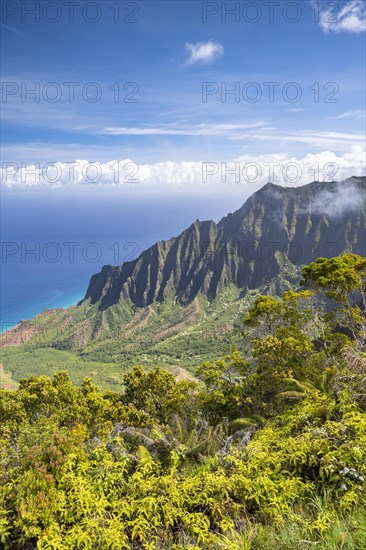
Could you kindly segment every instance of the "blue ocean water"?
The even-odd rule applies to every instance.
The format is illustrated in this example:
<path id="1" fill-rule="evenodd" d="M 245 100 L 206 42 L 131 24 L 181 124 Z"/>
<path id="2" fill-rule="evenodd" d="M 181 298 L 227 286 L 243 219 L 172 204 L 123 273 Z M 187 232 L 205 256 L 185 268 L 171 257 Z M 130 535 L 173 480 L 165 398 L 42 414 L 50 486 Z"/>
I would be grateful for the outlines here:
<path id="1" fill-rule="evenodd" d="M 237 196 L 201 196 L 167 195 L 163 198 L 152 195 L 128 193 L 115 189 L 89 189 L 30 189 L 26 190 L 8 189 L 1 191 L 1 304 L 0 311 L 1 331 L 7 330 L 21 319 L 28 319 L 46 308 L 65 307 L 74 304 L 84 296 L 90 277 L 106 264 L 118 264 L 137 257 L 140 252 L 157 241 L 177 235 L 196 219 L 213 219 L 217 221 L 228 212 L 237 209 L 244 200 L 239 200 Z"/>

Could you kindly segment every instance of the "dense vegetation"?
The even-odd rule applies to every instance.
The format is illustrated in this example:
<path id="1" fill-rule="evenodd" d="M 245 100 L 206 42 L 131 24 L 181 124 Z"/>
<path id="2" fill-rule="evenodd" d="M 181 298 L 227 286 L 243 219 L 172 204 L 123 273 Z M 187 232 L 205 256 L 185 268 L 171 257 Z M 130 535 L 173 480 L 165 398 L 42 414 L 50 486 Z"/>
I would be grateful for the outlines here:
<path id="1" fill-rule="evenodd" d="M 203 293 L 187 306 L 180 305 L 172 292 L 162 303 L 155 303 L 145 310 L 126 305 L 123 301 L 100 313 L 97 306 L 84 305 L 44 312 L 24 324 L 23 334 L 28 330 L 34 334 L 31 338 L 17 345 L 4 346 L 5 334 L 0 343 L 0 360 L 11 379 L 12 389 L 17 387 L 20 379 L 34 375 L 47 374 L 52 376 L 61 370 L 67 370 L 73 383 L 79 385 L 85 377 L 89 377 L 103 390 L 123 390 L 123 374 L 135 365 L 142 365 L 145 369 L 158 365 L 167 369 L 183 368 L 193 375 L 196 367 L 204 361 L 213 361 L 231 349 L 232 345 L 242 348 L 242 338 L 233 327 L 241 325 L 244 314 L 260 293 L 266 294 L 270 292 L 269 286 L 247 292 L 245 296 L 232 284 L 221 290 L 215 300 L 210 302 Z M 104 321 L 103 331 L 92 337 L 92 328 L 101 315 Z M 87 331 L 91 339 L 85 339 L 85 315 L 89 324 Z"/>
<path id="2" fill-rule="evenodd" d="M 251 549 L 282 548 L 357 549 L 366 548 L 366 259 L 351 253 L 332 259 L 320 258 L 303 269 L 302 290 L 285 292 L 282 298 L 260 295 L 245 317 L 241 336 L 243 347 L 214 362 L 204 362 L 196 374 L 200 383 L 177 379 L 161 367 L 147 370 L 137 366 L 123 376 L 123 392 L 102 391 L 87 377 L 79 387 L 72 384 L 66 372 L 23 379 L 17 391 L 0 391 L 0 543 L 6 550 L 51 549 Z"/>
<path id="3" fill-rule="evenodd" d="M 212 361 L 230 349 L 234 343 L 240 350 L 242 338 L 233 328 L 234 324 L 240 325 L 244 314 L 259 293 L 267 293 L 268 289 L 255 290 L 242 297 L 238 289 L 231 285 L 221 291 L 218 297 L 211 303 L 202 295 L 188 306 L 181 306 L 171 294 L 164 302 L 155 304 L 148 309 L 151 313 L 145 325 L 145 310 L 123 307 L 121 303 L 104 311 L 102 316 L 109 317 L 103 332 L 86 342 L 78 333 L 80 318 L 88 312 L 90 324 L 94 323 L 99 314 L 97 306 L 74 306 L 65 310 L 61 309 L 52 312 L 45 312 L 25 323 L 30 331 L 39 331 L 30 339 L 18 345 L 0 347 L 0 360 L 9 376 L 13 389 L 18 386 L 20 379 L 34 375 L 47 374 L 52 376 L 61 370 L 67 370 L 73 383 L 79 385 L 85 377 L 89 377 L 103 390 L 123 390 L 123 374 L 135 365 L 151 368 L 157 365 L 169 369 L 176 367 L 182 368 L 193 374 L 196 366 L 207 360 Z"/>

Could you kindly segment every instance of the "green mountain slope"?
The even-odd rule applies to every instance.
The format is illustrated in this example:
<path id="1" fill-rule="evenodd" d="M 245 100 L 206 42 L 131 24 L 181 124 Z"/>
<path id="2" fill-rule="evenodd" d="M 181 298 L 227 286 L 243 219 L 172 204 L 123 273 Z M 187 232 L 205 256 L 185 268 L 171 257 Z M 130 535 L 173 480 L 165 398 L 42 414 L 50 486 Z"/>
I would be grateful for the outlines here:
<path id="1" fill-rule="evenodd" d="M 268 184 L 251 196 L 239 210 L 225 217 L 217 224 L 212 221 L 196 221 L 178 237 L 157 243 L 145 251 L 135 260 L 119 266 L 106 266 L 92 277 L 84 299 L 77 305 L 66 309 L 46 310 L 31 320 L 21 323 L 3 335 L 0 357 L 6 371 L 11 373 L 15 381 L 26 375 L 55 372 L 63 364 L 75 382 L 79 382 L 85 375 L 94 376 L 102 387 L 113 387 L 121 383 L 123 372 L 132 365 L 176 367 L 192 370 L 204 360 L 216 358 L 224 350 L 243 343 L 238 333 L 243 315 L 258 293 L 279 294 L 297 284 L 302 266 L 319 256 L 332 257 L 346 251 L 366 255 L 366 178 L 352 178 L 343 182 L 321 183 L 317 182 L 298 188 L 286 188 Z"/>

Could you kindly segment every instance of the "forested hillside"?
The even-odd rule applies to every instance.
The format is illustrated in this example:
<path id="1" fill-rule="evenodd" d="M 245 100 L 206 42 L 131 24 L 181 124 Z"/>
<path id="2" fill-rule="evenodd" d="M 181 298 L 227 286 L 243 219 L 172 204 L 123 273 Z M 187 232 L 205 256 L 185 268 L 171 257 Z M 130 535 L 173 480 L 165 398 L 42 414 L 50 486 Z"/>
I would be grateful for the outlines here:
<path id="1" fill-rule="evenodd" d="M 366 546 L 366 258 L 350 253 L 330 259 L 320 258 L 303 269 L 300 291 L 286 291 L 281 298 L 259 294 L 243 320 L 240 337 L 242 349 L 201 365 L 196 373 L 197 381 L 177 379 L 161 367 L 145 370 L 137 366 L 124 375 L 122 392 L 102 391 L 87 377 L 79 387 L 72 384 L 66 372 L 23 379 L 17 391 L 0 390 L 0 542 L 4 550 L 53 549 L 158 549 L 300 549 L 305 548 L 358 550 Z"/>

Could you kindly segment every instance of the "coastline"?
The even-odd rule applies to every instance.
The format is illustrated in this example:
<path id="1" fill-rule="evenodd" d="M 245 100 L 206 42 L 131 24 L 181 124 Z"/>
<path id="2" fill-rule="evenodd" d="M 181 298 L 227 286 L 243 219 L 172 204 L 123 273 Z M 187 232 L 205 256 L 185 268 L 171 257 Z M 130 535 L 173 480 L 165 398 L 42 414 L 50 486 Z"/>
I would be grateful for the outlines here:
<path id="1" fill-rule="evenodd" d="M 74 292 L 72 295 L 64 296 L 63 299 L 50 299 L 39 304 L 38 306 L 34 305 L 28 307 L 21 310 L 17 314 L 5 315 L 5 316 L 1 315 L 0 322 L 0 334 L 4 333 L 12 328 L 22 321 L 28 321 L 46 309 L 55 309 L 60 308 L 67 309 L 67 308 L 77 304 L 85 295 L 85 290 L 76 294 Z M 7 316 L 9 318 L 5 320 Z"/>

